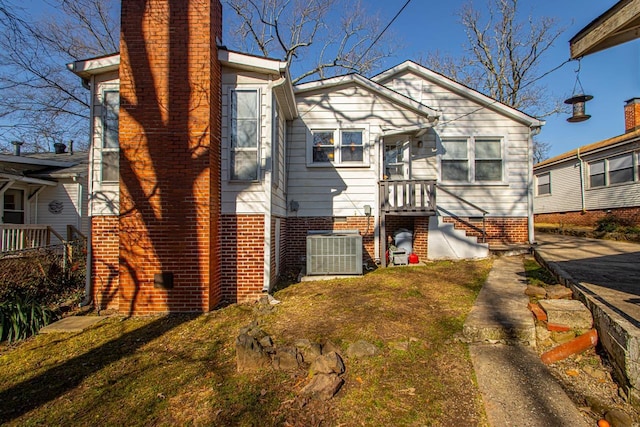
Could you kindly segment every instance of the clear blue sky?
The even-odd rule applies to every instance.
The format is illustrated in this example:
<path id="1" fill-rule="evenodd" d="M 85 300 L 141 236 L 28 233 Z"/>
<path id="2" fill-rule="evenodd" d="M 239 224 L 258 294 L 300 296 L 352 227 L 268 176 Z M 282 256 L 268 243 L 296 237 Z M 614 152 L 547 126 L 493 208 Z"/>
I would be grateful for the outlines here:
<path id="1" fill-rule="evenodd" d="M 585 91 L 595 97 L 586 104 L 586 112 L 592 116 L 588 121 L 577 123 L 566 122 L 567 115 L 556 115 L 547 118 L 539 138 L 552 146 L 548 155 L 552 157 L 574 148 L 624 133 L 624 101 L 634 97 L 640 97 L 640 41 L 636 40 L 583 58 L 580 65 L 580 80 Z M 438 1 L 412 0 L 390 29 L 405 43 L 404 48 L 399 50 L 396 57 L 389 60 L 387 66 L 392 66 L 407 59 L 412 59 L 438 49 L 441 53 L 455 55 L 462 52 L 462 46 L 466 38 L 456 13 L 466 1 L 460 0 Z M 569 58 L 569 40 L 580 30 L 617 2 L 613 0 L 586 1 L 581 0 L 520 0 L 519 11 L 524 15 L 553 17 L 566 30 L 546 56 L 540 68 L 541 73 L 551 70 Z M 577 62 L 573 61 L 539 81 L 548 89 L 550 95 L 565 99 L 572 94 L 576 79 Z M 379 10 L 379 17 L 387 23 L 403 5 L 406 0 L 362 0 L 370 10 Z M 478 9 L 486 4 L 486 0 L 474 0 L 474 6 Z"/>

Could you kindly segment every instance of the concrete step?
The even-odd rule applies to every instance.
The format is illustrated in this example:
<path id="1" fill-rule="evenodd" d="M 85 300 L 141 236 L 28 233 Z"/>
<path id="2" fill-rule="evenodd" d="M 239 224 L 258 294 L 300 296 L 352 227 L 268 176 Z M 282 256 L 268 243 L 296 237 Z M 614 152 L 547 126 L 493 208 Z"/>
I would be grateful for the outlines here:
<path id="1" fill-rule="evenodd" d="M 463 326 L 463 333 L 466 339 L 472 342 L 497 342 L 535 346 L 536 342 L 535 322 L 527 306 L 530 298 L 524 293 L 526 286 L 526 279 L 524 275 L 524 267 L 521 257 L 501 257 L 495 259 L 494 265 L 471 310 Z"/>

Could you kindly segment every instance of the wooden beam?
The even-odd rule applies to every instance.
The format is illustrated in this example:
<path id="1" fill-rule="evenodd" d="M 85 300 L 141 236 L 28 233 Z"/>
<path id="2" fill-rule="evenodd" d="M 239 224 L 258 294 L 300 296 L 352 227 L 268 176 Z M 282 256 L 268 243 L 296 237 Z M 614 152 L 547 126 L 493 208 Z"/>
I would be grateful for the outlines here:
<path id="1" fill-rule="evenodd" d="M 570 41 L 570 55 L 573 60 L 635 39 L 640 37 L 640 0 L 621 0 L 608 10 L 598 17 L 574 36 Z"/>

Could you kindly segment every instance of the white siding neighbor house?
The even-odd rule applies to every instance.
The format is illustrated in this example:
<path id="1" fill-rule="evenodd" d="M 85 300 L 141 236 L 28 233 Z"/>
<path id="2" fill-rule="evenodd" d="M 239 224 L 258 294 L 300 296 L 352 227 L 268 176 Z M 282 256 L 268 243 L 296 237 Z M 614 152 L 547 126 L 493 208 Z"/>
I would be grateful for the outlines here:
<path id="1" fill-rule="evenodd" d="M 305 269 L 307 274 L 357 273 L 380 264 L 408 262 L 397 247 L 422 259 L 454 259 L 486 257 L 490 247 L 533 242 L 532 137 L 544 123 L 408 60 L 370 79 L 355 73 L 293 86 L 286 63 L 219 48 L 221 89 L 220 182 L 220 201 L 220 270 L 223 301 L 243 301 L 257 298 L 263 292 L 269 292 L 286 271 Z M 90 209 L 91 216 L 118 217 L 118 154 L 117 132 L 109 133 L 117 121 L 118 55 L 71 63 L 69 67 L 86 81 L 93 92 Z M 94 236 L 93 263 L 99 263 L 100 241 Z M 101 271 L 94 266 L 91 274 L 98 275 Z M 103 231 L 94 221 L 96 234 Z M 105 279 L 93 278 L 95 284 Z"/>
<path id="2" fill-rule="evenodd" d="M 60 239 L 69 240 L 80 231 L 84 236 L 88 234 L 87 187 L 88 158 L 86 152 L 67 151 L 63 143 L 56 147 L 57 153 L 22 154 L 17 144 L 14 155 L 0 154 L 0 252 L 5 252 L 61 243 Z"/>
<path id="3" fill-rule="evenodd" d="M 534 211 L 536 223 L 567 224 L 591 226 L 607 215 L 613 215 L 632 224 L 640 225 L 640 99 L 636 98 L 627 101 L 625 107 L 625 133 L 612 138 L 586 145 L 534 165 L 535 185 Z"/>

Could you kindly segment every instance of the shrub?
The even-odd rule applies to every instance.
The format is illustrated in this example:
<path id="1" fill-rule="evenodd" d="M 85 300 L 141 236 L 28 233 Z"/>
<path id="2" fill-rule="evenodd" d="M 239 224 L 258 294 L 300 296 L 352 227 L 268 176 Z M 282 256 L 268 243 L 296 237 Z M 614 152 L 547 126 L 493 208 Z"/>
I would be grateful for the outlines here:
<path id="1" fill-rule="evenodd" d="M 596 221 L 596 226 L 595 231 L 600 232 L 612 232 L 619 231 L 619 229 L 628 227 L 632 225 L 629 221 L 623 218 L 618 217 L 612 214 L 607 214 L 606 216 Z"/>
<path id="2" fill-rule="evenodd" d="M 0 342 L 5 340 L 12 342 L 24 339 L 37 333 L 40 329 L 53 321 L 57 318 L 56 314 L 49 308 L 29 298 L 17 297 L 0 303 Z"/>

